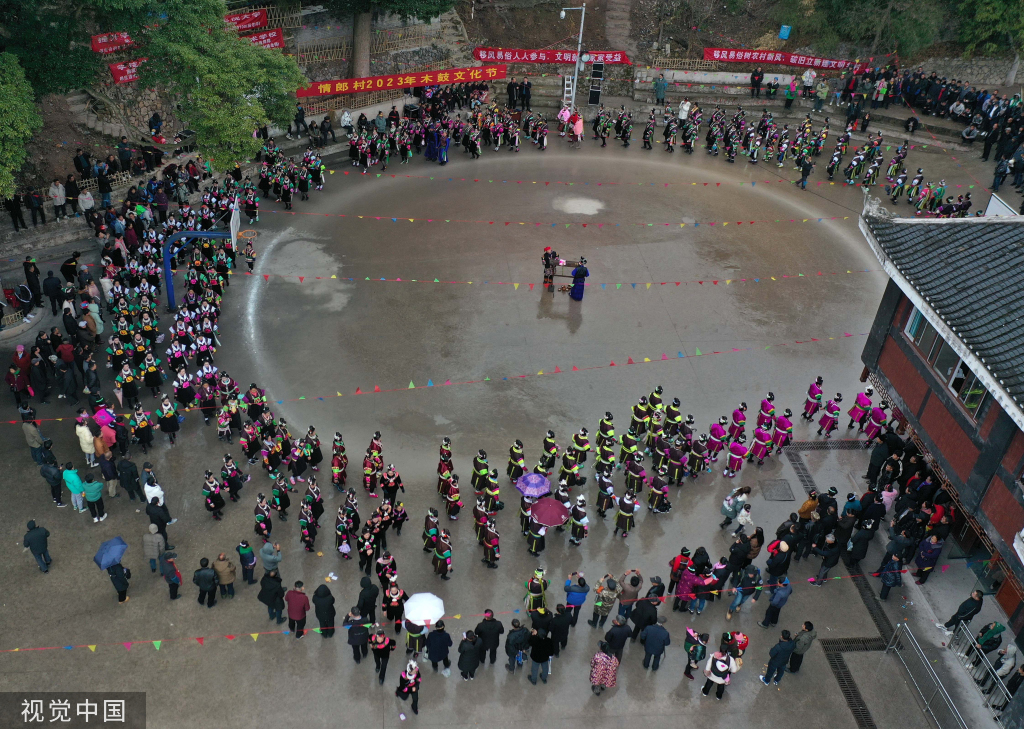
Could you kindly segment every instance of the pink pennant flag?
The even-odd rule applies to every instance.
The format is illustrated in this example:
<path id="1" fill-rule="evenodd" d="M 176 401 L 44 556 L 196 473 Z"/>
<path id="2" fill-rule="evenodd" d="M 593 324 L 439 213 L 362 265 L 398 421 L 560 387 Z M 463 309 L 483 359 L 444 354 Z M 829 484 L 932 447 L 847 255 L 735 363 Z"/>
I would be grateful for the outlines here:
<path id="1" fill-rule="evenodd" d="M 663 353 L 662 358 L 660 358 L 664 361 L 669 359 L 668 358 L 667 354 Z"/>
<path id="2" fill-rule="evenodd" d="M 125 646 L 126 650 L 130 651 L 132 644 L 131 642 L 124 642 L 123 645 Z"/>
<path id="3" fill-rule="evenodd" d="M 554 373 L 560 373 L 562 372 L 558 366 L 556 364 L 555 370 L 554 368 Z"/>
<path id="4" fill-rule="evenodd" d="M 375 385 L 374 388 L 374 392 L 377 393 L 381 392 L 379 386 Z"/>

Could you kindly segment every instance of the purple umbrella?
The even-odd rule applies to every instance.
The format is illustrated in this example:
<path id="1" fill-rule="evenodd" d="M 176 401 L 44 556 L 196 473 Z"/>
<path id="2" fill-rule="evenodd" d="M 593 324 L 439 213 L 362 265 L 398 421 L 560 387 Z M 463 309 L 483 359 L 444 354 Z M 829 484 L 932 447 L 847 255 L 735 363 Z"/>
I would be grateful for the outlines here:
<path id="1" fill-rule="evenodd" d="M 550 493 L 551 489 L 549 481 L 544 475 L 535 473 L 529 473 L 520 477 L 516 483 L 516 489 L 525 496 L 534 498 L 538 498 Z"/>

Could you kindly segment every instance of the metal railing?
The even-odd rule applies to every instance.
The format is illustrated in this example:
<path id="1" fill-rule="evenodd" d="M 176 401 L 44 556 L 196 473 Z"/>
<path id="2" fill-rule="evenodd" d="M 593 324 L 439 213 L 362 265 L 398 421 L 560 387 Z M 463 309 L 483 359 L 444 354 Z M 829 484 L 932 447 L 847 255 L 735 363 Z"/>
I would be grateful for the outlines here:
<path id="1" fill-rule="evenodd" d="M 944 687 L 932 668 L 930 662 L 906 623 L 899 623 L 886 649 L 886 653 L 893 653 L 900 661 L 923 703 L 922 707 L 940 729 L 968 729 L 968 725 L 960 714 Z"/>
<path id="2" fill-rule="evenodd" d="M 344 60 L 350 58 L 352 49 L 351 38 L 347 36 L 339 36 L 325 38 L 310 42 L 298 44 L 296 48 L 296 59 L 299 64 L 306 64 Z"/>
<path id="3" fill-rule="evenodd" d="M 713 71 L 718 71 L 721 67 L 720 62 L 712 60 L 658 57 L 657 57 L 653 59 L 653 67 L 661 69 L 686 70 Z"/>
<path id="4" fill-rule="evenodd" d="M 1011 695 L 984 652 L 978 644 L 965 624 L 959 623 L 947 643 L 947 647 L 968 672 L 984 698 L 985 704 L 994 715 L 1003 709 L 1010 701 Z"/>
<path id="5" fill-rule="evenodd" d="M 443 29 L 439 26 L 433 26 L 425 24 L 374 31 L 370 43 L 370 54 L 375 55 L 429 45 L 443 35 Z M 352 49 L 351 33 L 343 36 L 332 36 L 296 45 L 297 62 L 304 64 L 344 60 L 351 57 Z"/>

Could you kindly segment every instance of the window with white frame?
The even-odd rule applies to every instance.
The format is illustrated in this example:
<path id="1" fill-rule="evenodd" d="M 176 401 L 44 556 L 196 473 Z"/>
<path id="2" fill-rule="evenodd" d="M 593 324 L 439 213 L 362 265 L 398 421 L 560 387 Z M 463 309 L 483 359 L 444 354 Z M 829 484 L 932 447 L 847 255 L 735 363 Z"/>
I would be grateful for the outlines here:
<path id="1" fill-rule="evenodd" d="M 949 344 L 942 339 L 920 311 L 914 308 L 911 313 L 904 331 L 906 337 L 931 368 L 937 377 L 949 390 L 971 417 L 976 419 L 978 413 L 988 394 L 986 389 L 977 376 L 972 372 Z"/>

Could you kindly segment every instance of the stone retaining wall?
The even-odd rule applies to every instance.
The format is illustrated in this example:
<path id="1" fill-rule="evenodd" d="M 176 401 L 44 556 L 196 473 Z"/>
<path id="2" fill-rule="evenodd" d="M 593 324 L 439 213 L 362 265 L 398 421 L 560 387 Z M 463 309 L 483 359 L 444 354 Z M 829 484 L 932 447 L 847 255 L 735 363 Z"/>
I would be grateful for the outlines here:
<path id="1" fill-rule="evenodd" d="M 980 87 L 1002 86 L 1012 63 L 1012 59 L 988 58 L 979 57 L 970 59 L 958 58 L 928 58 L 914 65 L 913 68 L 922 67 L 926 73 L 936 72 L 940 77 L 953 78 L 960 80 L 966 80 L 972 85 Z"/>

